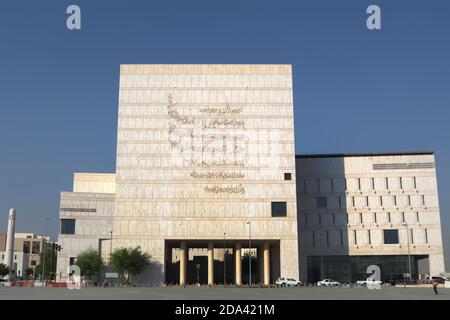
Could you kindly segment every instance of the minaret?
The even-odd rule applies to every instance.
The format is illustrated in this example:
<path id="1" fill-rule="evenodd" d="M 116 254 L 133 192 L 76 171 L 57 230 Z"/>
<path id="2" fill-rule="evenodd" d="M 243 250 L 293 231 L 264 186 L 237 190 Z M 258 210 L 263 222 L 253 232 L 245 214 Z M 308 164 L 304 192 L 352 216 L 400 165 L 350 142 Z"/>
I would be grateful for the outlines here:
<path id="1" fill-rule="evenodd" d="M 10 280 L 11 279 L 13 274 L 12 273 L 14 265 L 14 258 L 13 260 L 14 252 L 14 248 L 15 226 L 15 217 L 16 213 L 14 207 L 9 210 L 8 224 L 7 235 L 5 264 L 9 269 L 9 274 L 6 279 Z"/>

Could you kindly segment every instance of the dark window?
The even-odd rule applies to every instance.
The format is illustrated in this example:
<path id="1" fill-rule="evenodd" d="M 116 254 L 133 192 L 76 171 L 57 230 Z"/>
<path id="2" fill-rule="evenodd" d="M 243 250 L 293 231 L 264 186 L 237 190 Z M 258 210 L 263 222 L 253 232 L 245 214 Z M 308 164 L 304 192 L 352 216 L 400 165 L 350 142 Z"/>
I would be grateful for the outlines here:
<path id="1" fill-rule="evenodd" d="M 286 202 L 272 202 L 271 205 L 272 217 L 286 217 L 287 215 L 287 207 Z"/>
<path id="2" fill-rule="evenodd" d="M 61 234 L 75 234 L 75 219 L 61 219 Z"/>
<path id="3" fill-rule="evenodd" d="M 425 231 L 425 243 L 428 244 L 428 230 L 427 229 L 423 230 Z"/>
<path id="4" fill-rule="evenodd" d="M 28 241 L 24 241 L 23 244 L 23 252 L 26 253 L 30 253 L 30 242 Z"/>
<path id="5" fill-rule="evenodd" d="M 32 243 L 32 254 L 39 254 L 40 252 L 40 242 L 36 241 L 35 241 L 33 242 Z"/>
<path id="6" fill-rule="evenodd" d="M 344 243 L 343 238 L 343 230 L 340 230 L 340 239 L 341 245 L 342 247 Z"/>
<path id="7" fill-rule="evenodd" d="M 31 260 L 31 266 L 36 266 L 36 260 Z"/>
<path id="8" fill-rule="evenodd" d="M 387 244 L 398 244 L 399 242 L 398 230 L 394 229 L 396 230 L 384 230 L 384 243 Z"/>
<path id="9" fill-rule="evenodd" d="M 327 208 L 327 198 L 325 197 L 317 197 L 316 200 L 316 204 L 317 208 Z"/>
<path id="10" fill-rule="evenodd" d="M 75 263 L 75 257 L 70 257 L 69 261 L 69 265 L 74 265 Z"/>
<path id="11" fill-rule="evenodd" d="M 291 180 L 291 173 L 284 173 L 284 180 Z"/>

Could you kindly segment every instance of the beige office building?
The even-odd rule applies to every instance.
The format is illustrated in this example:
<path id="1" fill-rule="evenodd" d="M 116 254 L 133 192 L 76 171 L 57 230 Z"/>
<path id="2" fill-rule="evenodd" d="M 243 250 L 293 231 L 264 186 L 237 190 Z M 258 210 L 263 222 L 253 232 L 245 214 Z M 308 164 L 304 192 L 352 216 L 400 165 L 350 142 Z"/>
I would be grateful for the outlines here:
<path id="1" fill-rule="evenodd" d="M 62 231 L 60 237 L 63 249 L 59 255 L 58 272 L 63 272 L 78 253 L 88 247 L 99 248 L 107 260 L 110 242 L 114 248 L 139 246 L 153 257 L 153 263 L 138 281 L 149 284 L 170 283 L 238 283 L 250 282 L 269 284 L 281 275 L 298 279 L 298 251 L 292 77 L 290 65 L 122 65 L 120 72 L 119 111 L 116 168 L 116 175 L 88 174 L 75 174 L 73 192 L 64 192 L 61 196 Z M 251 267 L 242 258 L 244 249 L 250 247 L 254 258 Z M 188 252 L 203 252 L 207 254 L 192 255 Z M 222 260 L 224 247 L 228 254 Z"/>

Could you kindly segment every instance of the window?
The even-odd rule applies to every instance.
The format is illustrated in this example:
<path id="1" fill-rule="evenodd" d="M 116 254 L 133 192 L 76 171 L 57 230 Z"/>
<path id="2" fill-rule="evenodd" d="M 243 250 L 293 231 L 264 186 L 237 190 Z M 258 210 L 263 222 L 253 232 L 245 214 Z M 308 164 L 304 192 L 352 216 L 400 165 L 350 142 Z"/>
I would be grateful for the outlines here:
<path id="1" fill-rule="evenodd" d="M 312 238 L 313 248 L 315 245 L 315 232 L 313 229 L 312 234 Z"/>
<path id="2" fill-rule="evenodd" d="M 357 245 L 358 244 L 357 239 L 357 234 L 356 230 L 353 230 L 354 240 L 354 244 Z"/>
<path id="3" fill-rule="evenodd" d="M 422 202 L 422 206 L 425 206 L 425 196 L 423 195 L 421 196 Z"/>
<path id="4" fill-rule="evenodd" d="M 388 222 L 391 223 L 391 214 L 392 213 L 388 212 Z"/>
<path id="5" fill-rule="evenodd" d="M 70 257 L 69 261 L 69 265 L 74 265 L 75 263 L 75 257 Z"/>
<path id="6" fill-rule="evenodd" d="M 409 229 L 410 233 L 410 238 L 411 244 L 414 244 L 414 236 L 413 229 Z"/>
<path id="7" fill-rule="evenodd" d="M 339 208 L 342 208 L 342 198 L 340 197 L 338 197 Z"/>
<path id="8" fill-rule="evenodd" d="M 419 212 L 416 212 L 416 220 L 419 224 L 420 221 L 419 216 Z"/>
<path id="9" fill-rule="evenodd" d="M 271 205 L 271 209 L 272 217 L 286 217 L 287 215 L 287 207 L 286 202 L 272 202 Z"/>
<path id="10" fill-rule="evenodd" d="M 384 243 L 387 244 L 398 244 L 399 242 L 398 230 L 396 229 L 392 230 L 384 230 Z"/>
<path id="11" fill-rule="evenodd" d="M 361 190 L 361 179 L 359 178 L 357 179 L 358 183 L 358 190 Z"/>
<path id="12" fill-rule="evenodd" d="M 395 196 L 393 197 L 394 201 L 394 206 L 397 206 L 397 196 Z"/>
<path id="13" fill-rule="evenodd" d="M 407 197 L 408 206 L 411 206 L 411 197 L 409 194 Z"/>
<path id="14" fill-rule="evenodd" d="M 377 223 L 377 213 L 374 213 L 374 221 L 376 225 Z"/>
<path id="15" fill-rule="evenodd" d="M 428 230 L 426 229 L 424 229 L 425 233 L 425 243 L 428 244 Z"/>
<path id="16" fill-rule="evenodd" d="M 368 231 L 368 243 L 371 244 L 372 244 L 371 239 L 371 231 L 370 230 L 366 230 Z"/>
<path id="17" fill-rule="evenodd" d="M 17 255 L 14 255 L 14 260 L 17 260 Z"/>
<path id="18" fill-rule="evenodd" d="M 23 252 L 26 253 L 30 253 L 30 242 L 28 241 L 24 241 L 23 244 Z"/>
<path id="19" fill-rule="evenodd" d="M 359 213 L 359 220 L 362 225 L 363 222 L 363 218 L 362 213 Z"/>
<path id="20" fill-rule="evenodd" d="M 343 230 L 340 230 L 340 241 L 342 247 L 344 245 L 343 236 Z"/>
<path id="21" fill-rule="evenodd" d="M 325 197 L 317 197 L 316 200 L 316 204 L 317 208 L 327 208 L 327 198 Z"/>
<path id="22" fill-rule="evenodd" d="M 327 229 L 326 234 L 326 239 L 327 247 L 329 247 L 329 232 Z"/>
<path id="23" fill-rule="evenodd" d="M 386 188 L 388 191 L 389 187 L 389 181 L 387 177 L 385 179 Z"/>
<path id="24" fill-rule="evenodd" d="M 334 192 L 334 179 L 331 179 L 331 191 Z"/>
<path id="25" fill-rule="evenodd" d="M 405 223 L 405 213 L 403 212 L 401 213 L 402 223 Z"/>
<path id="26" fill-rule="evenodd" d="M 305 224 L 308 224 L 308 214 L 305 214 Z"/>
<path id="27" fill-rule="evenodd" d="M 355 207 L 355 198 L 353 195 L 352 200 L 352 207 Z"/>
<path id="28" fill-rule="evenodd" d="M 332 216 L 333 221 L 333 225 L 335 225 L 336 224 L 336 220 L 335 213 L 333 213 Z"/>
<path id="29" fill-rule="evenodd" d="M 415 189 L 417 189 L 416 177 L 413 177 L 414 190 Z"/>
<path id="30" fill-rule="evenodd" d="M 41 246 L 40 243 L 41 242 L 35 241 L 33 242 L 32 243 L 32 254 L 39 254 L 41 250 L 40 249 Z"/>
<path id="31" fill-rule="evenodd" d="M 61 234 L 75 234 L 75 219 L 61 219 Z"/>
<path id="32" fill-rule="evenodd" d="M 369 207 L 369 199 L 367 195 L 365 198 L 366 207 Z"/>
<path id="33" fill-rule="evenodd" d="M 383 207 L 383 197 L 381 196 L 379 197 L 380 201 L 380 206 Z"/>
<path id="34" fill-rule="evenodd" d="M 402 177 L 399 177 L 399 182 L 401 191 L 403 188 L 403 181 Z"/>
<path id="35" fill-rule="evenodd" d="M 36 266 L 36 260 L 31 260 L 31 266 Z"/>
<path id="36" fill-rule="evenodd" d="M 284 173 L 284 180 L 291 180 L 292 176 L 291 178 L 291 173 Z"/>
<path id="37" fill-rule="evenodd" d="M 347 191 L 347 181 L 348 180 L 344 179 L 345 191 Z"/>
<path id="38" fill-rule="evenodd" d="M 376 179 L 372 178 L 371 179 L 372 190 L 375 190 L 375 180 Z"/>

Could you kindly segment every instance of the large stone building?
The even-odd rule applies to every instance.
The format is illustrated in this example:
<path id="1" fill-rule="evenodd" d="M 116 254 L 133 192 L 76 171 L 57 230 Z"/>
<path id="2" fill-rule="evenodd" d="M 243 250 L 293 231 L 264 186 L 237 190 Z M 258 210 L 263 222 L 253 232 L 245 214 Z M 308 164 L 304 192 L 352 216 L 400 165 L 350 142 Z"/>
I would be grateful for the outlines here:
<path id="1" fill-rule="evenodd" d="M 438 275 L 445 271 L 443 252 L 434 153 L 429 152 L 412 153 L 309 155 L 297 156 L 297 181 L 300 255 L 302 279 L 312 282 L 325 278 L 332 278 L 339 281 L 352 282 L 363 279 L 367 274 L 367 266 L 376 265 L 380 267 L 382 280 L 386 281 L 403 279 L 403 273 L 411 273 L 413 279 L 419 279 L 419 260 L 428 259 L 428 270 L 431 275 Z"/>
<path id="2" fill-rule="evenodd" d="M 153 284 L 164 282 L 185 283 L 196 281 L 193 270 L 199 265 L 202 274 L 207 274 L 207 283 L 230 282 L 242 283 L 242 276 L 247 275 L 241 262 L 242 248 L 251 246 L 257 261 L 252 271 L 252 282 L 262 282 L 268 284 L 280 275 L 298 278 L 298 251 L 292 77 L 290 65 L 122 65 L 120 76 L 119 109 L 116 168 L 116 175 L 75 175 L 73 192 L 61 194 L 62 231 L 60 237 L 63 249 L 59 257 L 59 270 L 63 273 L 73 257 L 88 246 L 99 248 L 99 239 L 108 239 L 112 230 L 112 248 L 139 246 L 153 257 L 154 262 L 142 276 L 141 281 Z M 229 265 L 216 263 L 215 254 L 224 247 L 232 251 L 234 256 L 227 260 Z M 207 259 L 188 260 L 187 250 L 207 249 Z M 102 253 L 106 256 L 108 241 L 100 241 Z M 180 260 L 174 263 L 172 257 L 175 252 Z"/>
<path id="3" fill-rule="evenodd" d="M 140 246 L 154 261 L 138 281 L 154 285 L 162 283 L 271 283 L 280 276 L 309 280 L 330 274 L 339 259 L 371 256 L 375 257 L 398 256 L 397 269 L 404 268 L 405 249 L 402 229 L 396 219 L 402 212 L 419 246 L 419 230 L 424 230 L 430 242 L 412 249 L 414 268 L 416 260 L 429 255 L 432 273 L 444 271 L 433 154 L 415 155 L 305 156 L 295 157 L 291 65 L 121 65 L 116 170 L 115 174 L 75 173 L 73 192 L 62 192 L 60 208 L 62 250 L 58 256 L 58 272 L 64 273 L 80 252 L 89 248 L 99 250 L 107 263 L 112 248 Z M 409 220 L 414 211 L 422 220 L 413 225 Z M 415 206 L 424 197 L 428 208 Z M 384 201 L 380 208 L 375 206 L 374 198 Z M 389 183 L 387 189 L 379 189 L 383 180 Z M 356 231 L 357 243 L 350 240 Z M 363 223 L 354 222 L 361 214 Z M 250 259 L 243 253 L 249 253 L 257 259 Z M 377 223 L 365 222 L 376 217 Z M 321 274 L 317 275 L 318 258 Z M 301 220 L 297 224 L 297 209 Z M 359 270 L 365 262 L 357 263 Z M 393 222 L 385 222 L 389 215 Z"/>

